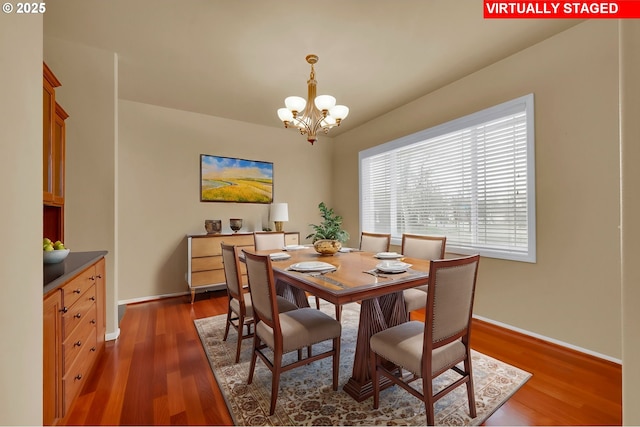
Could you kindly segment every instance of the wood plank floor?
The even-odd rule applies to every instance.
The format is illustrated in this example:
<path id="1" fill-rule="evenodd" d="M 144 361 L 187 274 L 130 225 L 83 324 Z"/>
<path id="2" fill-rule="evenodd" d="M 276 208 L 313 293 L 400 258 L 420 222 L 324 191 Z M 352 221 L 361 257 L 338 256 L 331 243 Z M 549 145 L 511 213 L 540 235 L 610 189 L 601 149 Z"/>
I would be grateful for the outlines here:
<path id="1" fill-rule="evenodd" d="M 232 421 L 209 365 L 192 320 L 226 313 L 226 295 L 219 291 L 198 296 L 193 306 L 187 296 L 129 305 L 120 324 L 121 334 L 118 340 L 107 343 L 105 352 L 89 381 L 64 421 L 65 425 L 232 425 Z M 622 383 L 620 366 L 482 322 L 473 320 L 472 347 L 481 352 L 531 372 L 533 376 L 516 394 L 486 421 L 485 425 L 622 425 L 621 397 Z"/>

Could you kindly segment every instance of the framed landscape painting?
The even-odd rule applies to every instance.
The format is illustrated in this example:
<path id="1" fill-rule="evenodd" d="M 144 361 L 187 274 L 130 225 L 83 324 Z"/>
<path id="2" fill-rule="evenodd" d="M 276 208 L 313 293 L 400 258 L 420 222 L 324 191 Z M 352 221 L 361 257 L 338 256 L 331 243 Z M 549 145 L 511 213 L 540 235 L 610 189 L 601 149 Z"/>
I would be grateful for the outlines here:
<path id="1" fill-rule="evenodd" d="M 200 165 L 200 196 L 202 202 L 225 202 L 248 203 L 260 203 L 269 204 L 273 202 L 273 163 L 269 162 L 258 161 L 201 154 Z"/>

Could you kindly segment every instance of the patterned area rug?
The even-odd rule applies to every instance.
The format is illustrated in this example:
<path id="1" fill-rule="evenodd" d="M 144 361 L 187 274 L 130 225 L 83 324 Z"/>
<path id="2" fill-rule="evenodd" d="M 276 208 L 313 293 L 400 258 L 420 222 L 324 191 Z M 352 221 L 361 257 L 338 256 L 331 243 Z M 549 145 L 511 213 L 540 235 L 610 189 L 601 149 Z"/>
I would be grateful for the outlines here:
<path id="1" fill-rule="evenodd" d="M 236 331 L 231 328 L 227 341 L 222 341 L 226 314 L 194 321 L 213 372 L 225 397 L 227 405 L 236 425 L 248 426 L 281 425 L 426 425 L 424 403 L 395 385 L 381 392 L 379 410 L 372 409 L 372 397 L 358 403 L 341 389 L 351 375 L 360 305 L 354 303 L 343 306 L 340 366 L 340 389 L 335 393 L 331 386 L 331 358 L 324 359 L 282 374 L 280 381 L 280 390 L 274 415 L 269 417 L 271 373 L 258 358 L 253 384 L 247 385 L 248 371 L 251 354 L 252 339 L 247 339 L 243 342 L 240 363 L 234 364 L 237 339 Z M 436 403 L 436 425 L 480 425 L 531 377 L 529 373 L 475 351 L 472 358 L 476 397 L 477 417 L 473 419 L 469 417 L 465 386 L 459 387 Z M 335 313 L 333 306 L 323 301 L 321 309 L 331 315 Z M 320 346 L 331 346 L 328 342 L 314 345 L 314 354 L 324 351 Z M 294 352 L 286 355 L 294 360 L 298 354 Z M 441 374 L 442 382 L 447 381 L 444 376 L 457 374 Z M 421 387 L 421 379 L 414 383 L 416 387 Z"/>

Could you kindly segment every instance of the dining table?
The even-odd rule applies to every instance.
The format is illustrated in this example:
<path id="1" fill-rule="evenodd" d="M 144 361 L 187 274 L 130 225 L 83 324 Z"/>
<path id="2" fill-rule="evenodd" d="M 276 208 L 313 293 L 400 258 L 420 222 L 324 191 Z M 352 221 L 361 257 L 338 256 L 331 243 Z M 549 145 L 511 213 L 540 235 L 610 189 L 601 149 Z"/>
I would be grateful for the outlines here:
<path id="1" fill-rule="evenodd" d="M 321 255 L 312 248 L 299 246 L 294 250 L 286 250 L 286 256 L 281 255 L 282 250 L 267 250 L 254 252 L 263 255 L 270 254 L 274 278 L 278 282 L 286 283 L 289 294 L 285 296 L 300 306 L 308 306 L 307 293 L 338 306 L 349 303 L 357 302 L 361 304 L 352 375 L 342 389 L 359 403 L 373 395 L 373 390 L 370 369 L 370 352 L 369 343 L 370 337 L 376 333 L 409 320 L 402 293 L 406 289 L 427 284 L 429 275 L 430 261 L 397 255 L 395 261 L 411 265 L 400 271 L 381 271 L 377 268 L 384 260 L 378 257 L 392 257 L 393 253 L 376 254 L 348 248 L 331 256 Z M 318 261 L 336 267 L 319 270 L 296 269 L 296 266 L 312 265 Z M 381 387 L 384 388 L 392 384 L 389 380 L 381 376 Z"/>

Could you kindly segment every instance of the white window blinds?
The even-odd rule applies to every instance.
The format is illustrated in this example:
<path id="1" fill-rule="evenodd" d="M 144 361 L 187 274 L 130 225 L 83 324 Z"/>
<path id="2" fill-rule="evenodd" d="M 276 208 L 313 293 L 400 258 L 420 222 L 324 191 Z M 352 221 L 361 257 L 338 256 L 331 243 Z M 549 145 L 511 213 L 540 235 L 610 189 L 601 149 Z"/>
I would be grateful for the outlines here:
<path id="1" fill-rule="evenodd" d="M 395 243 L 399 243 L 403 232 L 447 236 L 447 251 L 463 254 L 479 253 L 484 256 L 535 262 L 535 219 L 533 109 L 533 94 L 523 97 L 418 133 L 360 152 L 360 210 L 362 231 L 392 233 Z"/>

